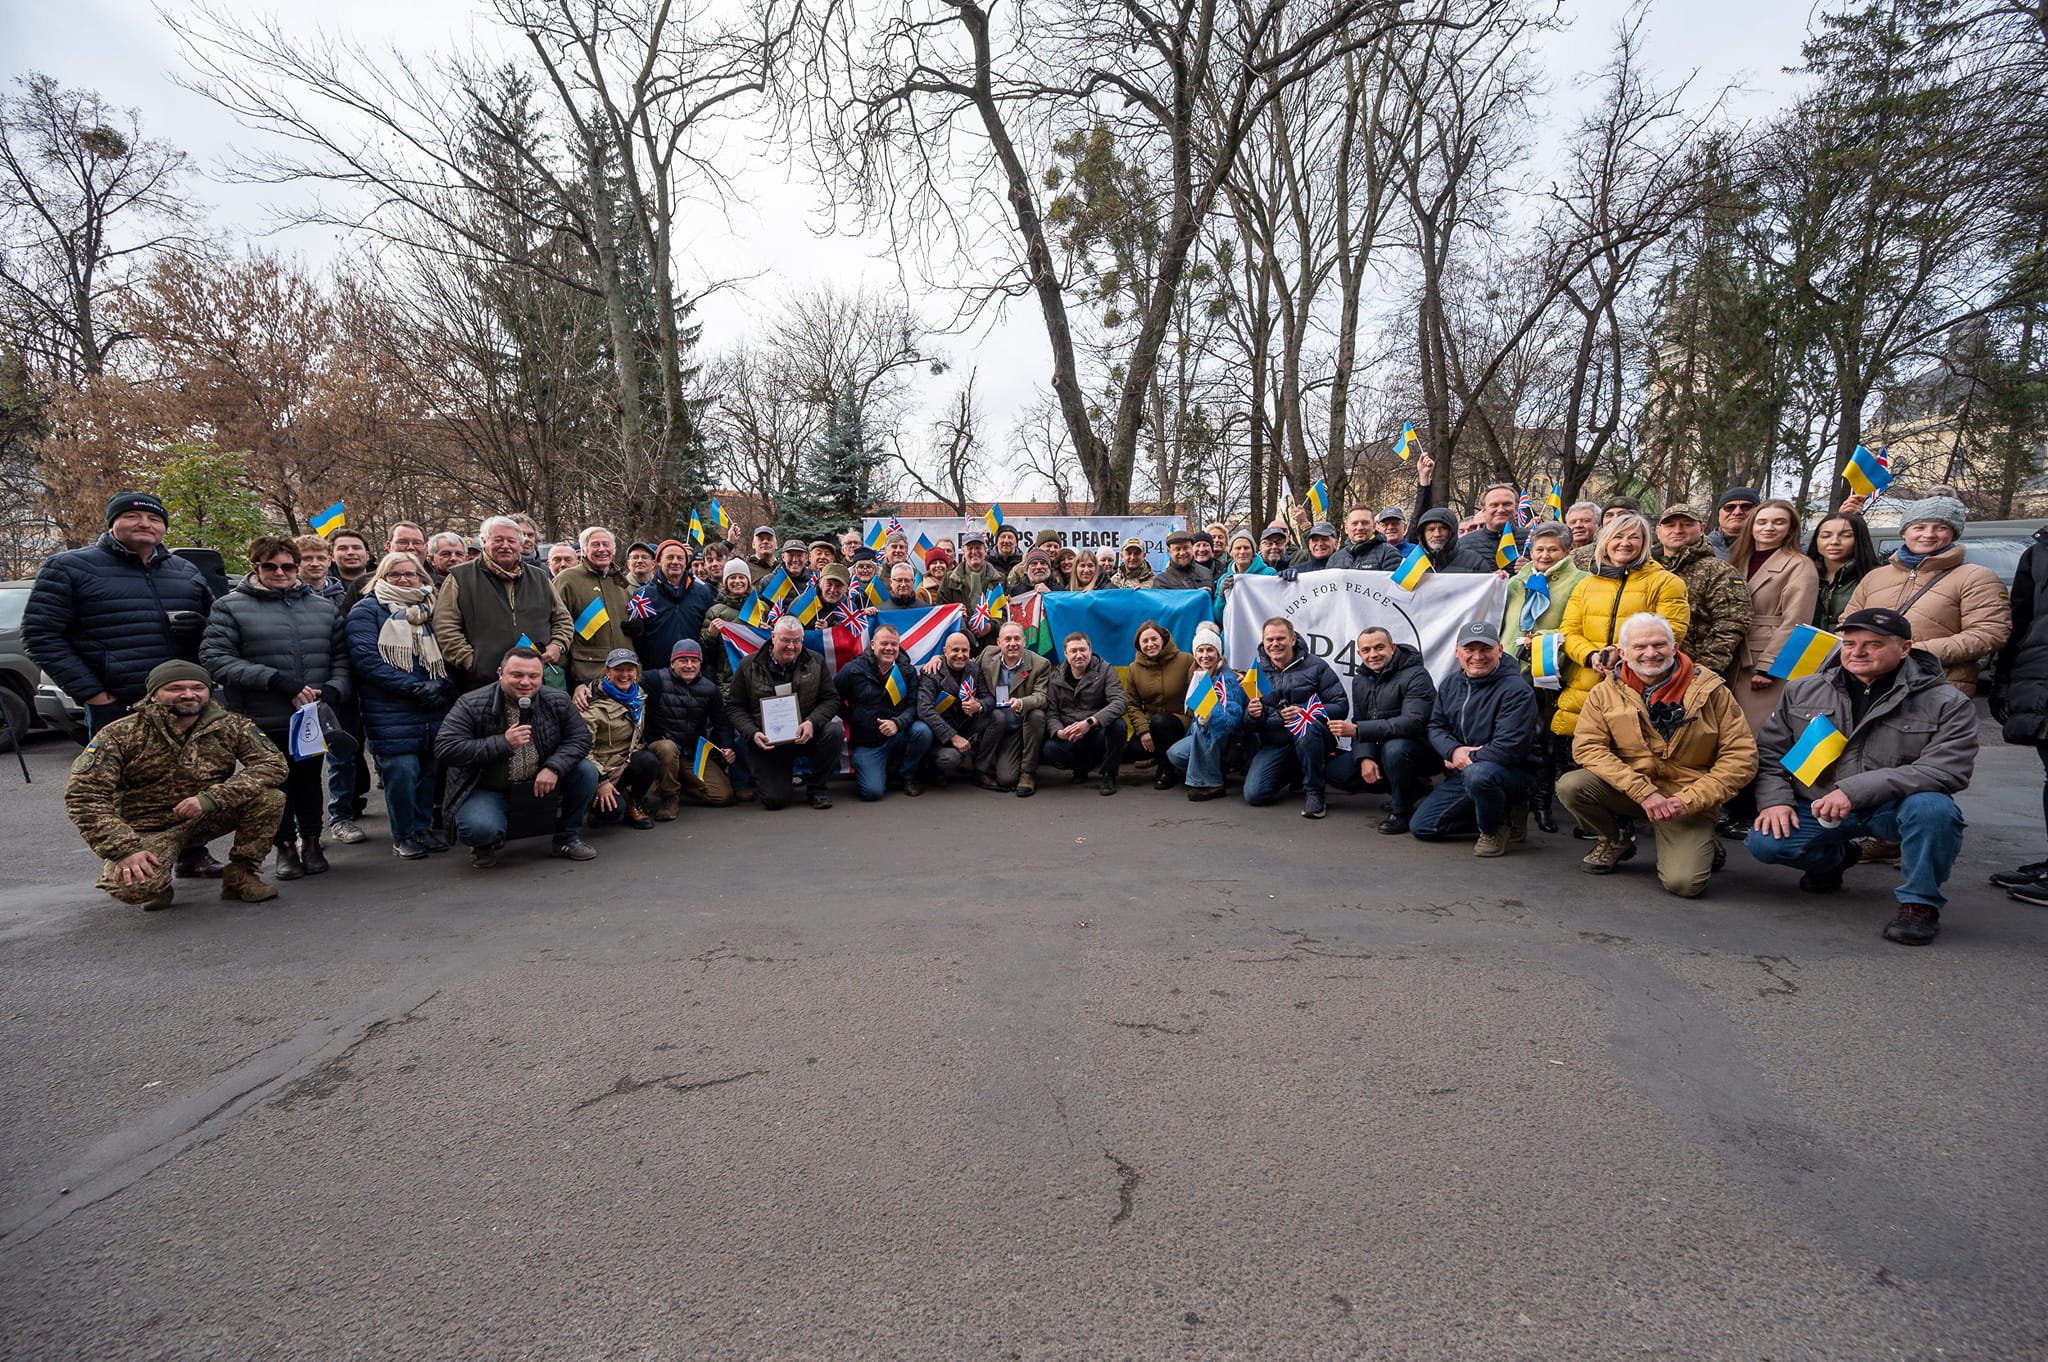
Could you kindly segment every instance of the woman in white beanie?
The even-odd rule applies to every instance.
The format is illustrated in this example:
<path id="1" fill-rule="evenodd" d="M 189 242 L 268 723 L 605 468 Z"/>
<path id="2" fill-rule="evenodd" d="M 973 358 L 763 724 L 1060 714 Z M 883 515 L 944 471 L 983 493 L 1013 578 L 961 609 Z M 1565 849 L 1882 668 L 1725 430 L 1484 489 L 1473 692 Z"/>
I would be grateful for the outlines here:
<path id="1" fill-rule="evenodd" d="M 1958 542 L 1967 517 L 1963 503 L 1951 496 L 1935 496 L 1907 504 L 1902 522 L 1903 544 L 1887 563 L 1866 574 L 1851 596 L 1845 614 L 1873 606 L 1901 611 L 1912 625 L 1914 648 L 1928 652 L 1944 666 L 1949 682 L 1974 697 L 1981 659 L 2001 649 L 2011 632 L 2011 611 L 2002 583 L 1989 568 L 1964 561 L 1964 547 Z"/>
<path id="2" fill-rule="evenodd" d="M 1246 710 L 1246 698 L 1238 676 L 1225 665 L 1222 634 L 1215 624 L 1204 621 L 1196 627 L 1190 688 L 1205 676 L 1217 692 L 1217 703 L 1206 718 L 1191 711 L 1186 735 L 1171 745 L 1165 754 L 1167 763 L 1187 780 L 1189 800 L 1199 802 L 1217 798 L 1225 792 L 1224 759 L 1229 740 L 1242 724 Z"/>

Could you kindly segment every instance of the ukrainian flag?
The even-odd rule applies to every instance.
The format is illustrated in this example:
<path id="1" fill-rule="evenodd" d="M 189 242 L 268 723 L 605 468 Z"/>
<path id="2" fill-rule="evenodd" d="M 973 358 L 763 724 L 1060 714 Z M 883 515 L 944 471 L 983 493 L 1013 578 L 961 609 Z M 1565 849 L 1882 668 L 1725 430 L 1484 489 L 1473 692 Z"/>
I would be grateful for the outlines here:
<path id="1" fill-rule="evenodd" d="M 892 667 L 885 681 L 885 691 L 892 704 L 900 705 L 903 701 L 904 691 L 904 685 L 898 667 Z"/>
<path id="2" fill-rule="evenodd" d="M 1553 481 L 1546 499 L 1546 504 L 1561 518 L 1564 507 L 1564 503 L 1561 486 L 1561 482 Z"/>
<path id="3" fill-rule="evenodd" d="M 1206 672 L 1200 672 L 1196 677 L 1187 699 L 1186 706 L 1198 719 L 1208 720 L 1221 703 L 1219 693 L 1212 676 Z"/>
<path id="4" fill-rule="evenodd" d="M 1811 788 L 1844 751 L 1848 740 L 1826 714 L 1818 714 L 1808 724 L 1794 747 L 1779 760 L 1799 783 Z"/>
<path id="5" fill-rule="evenodd" d="M 1248 699 L 1257 699 L 1263 696 L 1262 682 L 1258 666 L 1255 665 L 1244 674 L 1242 681 L 1242 688 Z"/>
<path id="6" fill-rule="evenodd" d="M 526 633 L 522 632 L 518 642 L 517 646 L 532 649 L 537 647 Z"/>
<path id="7" fill-rule="evenodd" d="M 795 616 L 806 628 L 810 627 L 820 612 L 822 603 L 814 583 L 805 587 L 802 593 L 787 606 L 786 613 Z"/>
<path id="8" fill-rule="evenodd" d="M 1411 423 L 1405 422 L 1401 432 L 1393 450 L 1401 460 L 1408 462 L 1418 450 L 1418 439 Z"/>
<path id="9" fill-rule="evenodd" d="M 1320 521 L 1329 519 L 1330 498 L 1326 484 L 1323 480 L 1318 479 L 1310 489 L 1307 498 L 1307 505 L 1312 521 Z"/>
<path id="10" fill-rule="evenodd" d="M 331 506 L 313 515 L 309 521 L 314 531 L 322 537 L 328 537 L 335 531 L 346 526 L 345 501 L 338 501 Z"/>
<path id="11" fill-rule="evenodd" d="M 688 524 L 688 531 L 691 542 L 701 546 L 704 542 L 704 531 L 698 510 L 693 506 Z"/>
<path id="12" fill-rule="evenodd" d="M 916 544 L 912 549 L 912 554 L 916 558 L 920 571 L 924 570 L 930 552 L 936 547 L 924 532 L 920 531 Z"/>
<path id="13" fill-rule="evenodd" d="M 1433 570 L 1433 565 L 1425 549 L 1418 544 L 1410 547 L 1403 559 L 1392 574 L 1394 582 L 1406 590 L 1413 592 L 1427 573 Z"/>
<path id="14" fill-rule="evenodd" d="M 1563 650 L 1561 633 L 1553 631 L 1539 634 L 1534 643 L 1530 660 L 1532 677 L 1536 679 L 1551 679 L 1559 677 L 1566 656 Z"/>
<path id="15" fill-rule="evenodd" d="M 574 626 L 579 636 L 588 641 L 609 621 L 610 617 L 602 597 L 598 596 L 593 598 L 577 617 Z"/>
<path id="16" fill-rule="evenodd" d="M 1816 673 L 1826 662 L 1840 642 L 1839 636 L 1805 625 L 1799 625 L 1792 631 L 1785 644 L 1781 647 L 1768 671 L 1770 676 L 1782 679 L 1795 679 Z"/>
<path id="17" fill-rule="evenodd" d="M 710 764 L 713 749 L 708 740 L 700 736 L 697 741 L 693 759 L 692 769 L 694 777 L 702 782 Z"/>
<path id="18" fill-rule="evenodd" d="M 869 580 L 863 592 L 869 603 L 877 609 L 885 609 L 890 608 L 888 594 L 882 589 L 880 577 Z"/>
<path id="19" fill-rule="evenodd" d="M 728 516 L 717 499 L 713 498 L 710 504 L 711 513 L 713 522 L 717 527 L 722 538 L 729 537 L 730 521 Z"/>
<path id="20" fill-rule="evenodd" d="M 769 625 L 771 606 L 757 591 L 748 595 L 738 608 L 738 619 L 743 623 L 756 628 Z"/>
<path id="21" fill-rule="evenodd" d="M 757 590 L 757 595 L 769 601 L 779 603 L 788 597 L 794 589 L 794 585 L 784 567 L 777 565 L 771 573 L 763 579 Z"/>
<path id="22" fill-rule="evenodd" d="M 994 503 L 983 517 L 991 539 L 999 532 L 1003 522 L 1003 516 L 1002 509 L 999 503 Z"/>
<path id="23" fill-rule="evenodd" d="M 874 525 L 868 532 L 864 540 L 865 546 L 872 550 L 879 551 L 886 541 L 888 533 L 886 522 L 878 519 Z"/>
<path id="24" fill-rule="evenodd" d="M 1497 545 L 1496 558 L 1497 567 L 1504 569 L 1511 567 L 1520 558 L 1520 551 L 1515 536 L 1513 525 L 1510 523 L 1503 526 L 1500 538 Z"/>
<path id="25" fill-rule="evenodd" d="M 984 600 L 991 620 L 999 620 L 1005 617 L 1009 605 L 1005 586 L 1000 582 L 989 588 Z"/>
<path id="26" fill-rule="evenodd" d="M 1887 461 L 1879 455 L 1874 455 L 1859 443 L 1844 468 L 1842 476 L 1857 493 L 1868 496 L 1887 490 L 1892 480 Z"/>

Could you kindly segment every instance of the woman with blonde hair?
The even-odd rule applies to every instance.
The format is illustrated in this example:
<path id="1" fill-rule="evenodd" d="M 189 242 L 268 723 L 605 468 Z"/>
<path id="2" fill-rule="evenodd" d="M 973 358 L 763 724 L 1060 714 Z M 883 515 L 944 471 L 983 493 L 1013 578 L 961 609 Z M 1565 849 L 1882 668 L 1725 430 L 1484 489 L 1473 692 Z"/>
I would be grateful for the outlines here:
<path id="1" fill-rule="evenodd" d="M 1648 521 L 1636 512 L 1618 514 L 1601 526 L 1595 538 L 1592 569 L 1573 591 L 1562 622 L 1563 649 L 1576 667 L 1562 688 L 1551 726 L 1553 732 L 1567 737 L 1575 731 L 1578 715 L 1595 684 L 1614 669 L 1619 659 L 1619 624 L 1640 611 L 1658 614 L 1671 625 L 1676 643 L 1683 644 L 1692 618 L 1685 582 L 1650 556 L 1651 532 Z"/>

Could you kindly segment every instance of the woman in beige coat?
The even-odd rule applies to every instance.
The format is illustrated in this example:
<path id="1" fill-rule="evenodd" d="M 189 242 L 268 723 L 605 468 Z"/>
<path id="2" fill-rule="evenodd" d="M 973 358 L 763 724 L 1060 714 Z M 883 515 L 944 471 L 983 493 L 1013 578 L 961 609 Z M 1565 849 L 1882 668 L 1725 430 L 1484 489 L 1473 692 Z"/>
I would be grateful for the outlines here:
<path id="1" fill-rule="evenodd" d="M 1944 667 L 1948 680 L 1965 694 L 1975 696 L 1980 660 L 2002 648 L 2011 632 L 2011 607 L 1999 578 L 1989 568 L 1964 561 L 1964 548 L 1959 542 L 1967 511 L 1956 497 L 1936 496 L 1908 504 L 1900 526 L 1904 542 L 1888 562 L 1863 576 L 1844 613 L 1879 606 L 1904 613 L 1913 627 L 1913 648 L 1929 653 Z"/>
<path id="2" fill-rule="evenodd" d="M 1812 561 L 1800 549 L 1800 525 L 1797 511 L 1788 501 L 1773 499 L 1762 502 L 1743 526 L 1730 550 L 1730 565 L 1747 576 L 1753 611 L 1747 634 L 1733 661 L 1731 688 L 1754 735 L 1759 732 L 1780 698 L 1785 682 L 1768 674 L 1794 627 L 1810 622 L 1819 593 L 1818 573 Z"/>

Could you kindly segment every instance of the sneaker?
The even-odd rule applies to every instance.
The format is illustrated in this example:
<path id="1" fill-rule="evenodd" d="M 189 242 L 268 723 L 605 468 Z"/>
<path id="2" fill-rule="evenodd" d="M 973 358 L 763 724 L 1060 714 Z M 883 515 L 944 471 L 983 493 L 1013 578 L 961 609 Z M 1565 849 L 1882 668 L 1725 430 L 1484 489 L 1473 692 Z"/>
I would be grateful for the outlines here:
<path id="1" fill-rule="evenodd" d="M 2007 886 L 2006 892 L 2009 898 L 2037 906 L 2048 906 L 2048 874 L 2042 878 L 2022 884 Z"/>
<path id="2" fill-rule="evenodd" d="M 428 854 L 427 849 L 414 838 L 400 838 L 393 841 L 393 853 L 400 859 L 412 860 L 425 859 Z"/>
<path id="3" fill-rule="evenodd" d="M 359 844 L 366 840 L 366 835 L 353 819 L 345 818 L 331 821 L 329 825 L 329 833 L 336 842 L 349 845 Z"/>
<path id="4" fill-rule="evenodd" d="M 1326 816 L 1327 809 L 1324 795 L 1320 792 L 1306 792 L 1302 817 L 1310 819 L 1320 819 Z"/>
<path id="5" fill-rule="evenodd" d="M 1411 824 L 1409 817 L 1391 814 L 1376 825 L 1376 829 L 1379 833 L 1387 835 L 1401 835 L 1409 832 Z"/>
<path id="6" fill-rule="evenodd" d="M 1622 843 L 1617 839 L 1598 837 L 1592 849 L 1581 861 L 1582 872 L 1591 874 L 1604 875 L 1613 873 L 1617 868 L 1620 858 Z"/>
<path id="7" fill-rule="evenodd" d="M 178 878 L 221 878 L 225 867 L 207 851 L 203 851 L 189 863 L 181 862 L 175 866 L 174 875 Z"/>
<path id="8" fill-rule="evenodd" d="M 588 861 L 596 858 L 597 852 L 578 836 L 554 843 L 551 853 L 554 856 L 575 861 Z"/>
<path id="9" fill-rule="evenodd" d="M 486 869 L 495 867 L 498 863 L 498 853 L 500 844 L 495 843 L 472 848 L 470 862 L 473 868 Z"/>
<path id="10" fill-rule="evenodd" d="M 1830 893 L 1841 889 L 1844 872 L 1860 860 L 1860 848 L 1856 842 L 1848 842 L 1841 847 L 1842 859 L 1839 865 L 1831 870 L 1804 872 L 1799 879 L 1799 887 L 1802 891 L 1812 893 Z"/>
<path id="11" fill-rule="evenodd" d="M 1932 943 L 1939 931 L 1939 910 L 1931 906 L 1920 904 L 1902 904 L 1896 917 L 1882 932 L 1883 938 L 1903 945 L 1922 946 Z"/>
<path id="12" fill-rule="evenodd" d="M 2029 886 L 2048 877 L 2048 860 L 2020 865 L 2013 870 L 1993 873 L 1989 878 L 1993 885 L 2007 889 Z"/>
<path id="13" fill-rule="evenodd" d="M 1484 858 L 1500 857 L 1506 855 L 1508 838 L 1505 828 L 1493 833 L 1480 832 L 1474 846 L 1474 856 Z"/>
<path id="14" fill-rule="evenodd" d="M 416 835 L 413 840 L 430 853 L 444 853 L 450 850 L 450 844 L 434 830 L 430 829 Z"/>
<path id="15" fill-rule="evenodd" d="M 1029 797 L 1036 793 L 1036 785 L 1035 774 L 1027 772 L 1020 774 L 1014 790 L 1016 797 Z"/>

